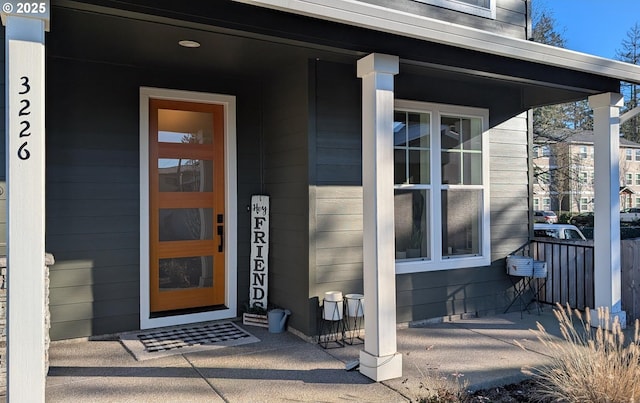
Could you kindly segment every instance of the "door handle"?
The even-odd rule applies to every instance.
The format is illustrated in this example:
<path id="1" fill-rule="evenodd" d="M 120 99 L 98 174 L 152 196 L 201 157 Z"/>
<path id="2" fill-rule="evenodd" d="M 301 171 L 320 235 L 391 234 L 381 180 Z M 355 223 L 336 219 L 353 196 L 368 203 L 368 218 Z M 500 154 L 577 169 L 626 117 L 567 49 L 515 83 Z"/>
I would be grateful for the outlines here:
<path id="1" fill-rule="evenodd" d="M 224 225 L 219 225 L 217 227 L 217 233 L 220 238 L 220 242 L 218 246 L 218 252 L 223 252 L 224 248 Z M 223 224 L 224 221 L 223 214 L 218 214 L 217 217 L 217 223 L 219 224 Z"/>
<path id="2" fill-rule="evenodd" d="M 217 228 L 217 233 L 220 238 L 220 242 L 218 246 L 218 252 L 223 252 L 224 246 L 224 227 L 223 225 L 219 225 Z"/>

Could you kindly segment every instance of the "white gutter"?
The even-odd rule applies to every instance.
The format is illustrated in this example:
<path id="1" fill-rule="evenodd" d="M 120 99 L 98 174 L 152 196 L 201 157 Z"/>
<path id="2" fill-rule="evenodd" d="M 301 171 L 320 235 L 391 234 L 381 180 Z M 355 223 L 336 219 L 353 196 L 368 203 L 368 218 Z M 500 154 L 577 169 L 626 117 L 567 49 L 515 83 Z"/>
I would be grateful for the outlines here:
<path id="1" fill-rule="evenodd" d="M 239 2 L 283 11 L 399 35 L 501 56 L 589 73 L 613 78 L 629 82 L 640 83 L 640 66 L 555 47 L 521 39 L 504 36 L 481 30 L 378 6 L 354 0 L 233 0 Z"/>

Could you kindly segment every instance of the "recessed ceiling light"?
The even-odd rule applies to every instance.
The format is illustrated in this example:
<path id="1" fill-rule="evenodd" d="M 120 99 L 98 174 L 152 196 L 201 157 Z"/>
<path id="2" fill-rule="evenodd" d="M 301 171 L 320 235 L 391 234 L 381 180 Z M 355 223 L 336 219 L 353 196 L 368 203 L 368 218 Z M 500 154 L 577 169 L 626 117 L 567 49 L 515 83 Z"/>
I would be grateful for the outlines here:
<path id="1" fill-rule="evenodd" d="M 178 43 L 180 46 L 188 48 L 197 48 L 201 46 L 201 45 L 199 42 L 191 40 L 180 40 Z"/>

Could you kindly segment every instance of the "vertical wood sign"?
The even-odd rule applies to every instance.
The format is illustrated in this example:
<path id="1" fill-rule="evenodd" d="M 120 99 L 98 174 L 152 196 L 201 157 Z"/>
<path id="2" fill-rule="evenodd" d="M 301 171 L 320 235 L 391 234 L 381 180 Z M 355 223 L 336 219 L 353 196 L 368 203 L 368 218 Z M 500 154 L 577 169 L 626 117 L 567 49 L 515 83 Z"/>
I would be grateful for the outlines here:
<path id="1" fill-rule="evenodd" d="M 256 307 L 267 308 L 268 294 L 268 263 L 269 241 L 269 196 L 259 195 L 253 195 L 251 201 L 251 233 L 250 288 L 249 307 Z"/>

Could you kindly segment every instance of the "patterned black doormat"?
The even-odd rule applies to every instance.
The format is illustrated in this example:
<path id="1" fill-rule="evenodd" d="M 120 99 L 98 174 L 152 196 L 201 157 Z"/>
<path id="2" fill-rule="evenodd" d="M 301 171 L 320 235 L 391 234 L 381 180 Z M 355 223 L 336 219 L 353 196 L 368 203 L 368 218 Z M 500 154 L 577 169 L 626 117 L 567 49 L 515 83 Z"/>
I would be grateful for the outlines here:
<path id="1" fill-rule="evenodd" d="M 179 354 L 190 353 L 257 342 L 261 341 L 232 322 L 217 322 L 215 323 L 177 326 L 122 334 L 120 338 L 126 349 L 139 361 Z"/>

